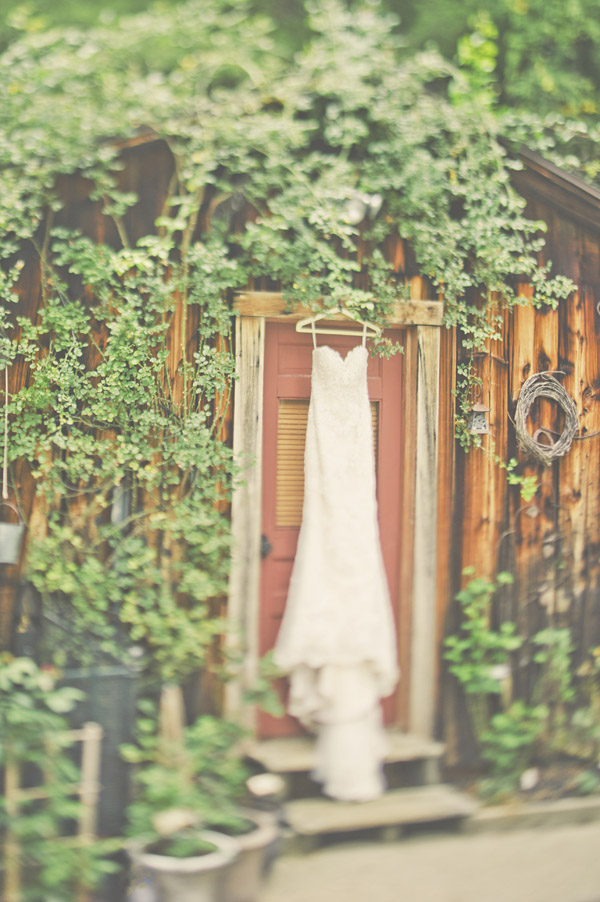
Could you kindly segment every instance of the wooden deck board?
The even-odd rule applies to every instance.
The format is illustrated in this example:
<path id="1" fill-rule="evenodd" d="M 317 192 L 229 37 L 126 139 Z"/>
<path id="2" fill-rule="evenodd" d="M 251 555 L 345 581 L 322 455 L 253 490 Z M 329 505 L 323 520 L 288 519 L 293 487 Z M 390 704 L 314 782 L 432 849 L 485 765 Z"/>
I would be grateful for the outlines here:
<path id="1" fill-rule="evenodd" d="M 355 803 L 335 801 L 321 798 L 299 799 L 288 803 L 286 807 L 286 819 L 293 831 L 300 836 L 313 836 L 393 826 L 435 822 L 470 817 L 478 806 L 474 800 L 450 786 L 438 783 L 437 785 L 393 790 L 372 801 Z"/>
<path id="2" fill-rule="evenodd" d="M 315 752 L 314 739 L 309 736 L 302 736 L 251 742 L 245 747 L 246 755 L 272 773 L 298 773 L 311 771 L 315 763 Z M 391 731 L 387 733 L 389 746 L 385 759 L 386 763 L 407 762 L 441 757 L 445 749 L 444 744 L 413 735 Z"/>

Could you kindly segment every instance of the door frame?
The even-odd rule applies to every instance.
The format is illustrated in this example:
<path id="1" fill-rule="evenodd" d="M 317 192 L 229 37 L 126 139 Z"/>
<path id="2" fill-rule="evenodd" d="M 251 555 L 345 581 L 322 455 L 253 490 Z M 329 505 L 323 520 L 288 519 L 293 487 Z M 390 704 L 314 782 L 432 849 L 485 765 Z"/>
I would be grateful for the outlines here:
<path id="1" fill-rule="evenodd" d="M 403 553 L 400 557 L 400 593 L 410 601 L 401 606 L 400 641 L 405 644 L 401 658 L 409 661 L 409 674 L 404 673 L 400 690 L 406 693 L 407 720 L 398 726 L 418 735 L 433 738 L 436 702 L 437 654 L 436 590 L 437 586 L 437 496 L 440 345 L 443 305 L 440 301 L 415 300 L 397 303 L 386 324 L 391 328 L 405 328 L 403 405 L 404 443 L 404 478 L 402 508 Z M 225 714 L 255 732 L 255 707 L 244 703 L 244 692 L 253 685 L 258 673 L 259 656 L 258 649 L 260 594 L 263 401 L 265 337 L 267 322 L 295 322 L 312 311 L 298 306 L 290 313 L 280 292 L 248 292 L 237 295 L 236 338 L 236 375 L 233 420 L 233 452 L 242 470 L 232 496 L 231 521 L 233 548 L 228 597 L 229 650 L 240 663 L 236 677 L 226 684 L 224 700 Z"/>

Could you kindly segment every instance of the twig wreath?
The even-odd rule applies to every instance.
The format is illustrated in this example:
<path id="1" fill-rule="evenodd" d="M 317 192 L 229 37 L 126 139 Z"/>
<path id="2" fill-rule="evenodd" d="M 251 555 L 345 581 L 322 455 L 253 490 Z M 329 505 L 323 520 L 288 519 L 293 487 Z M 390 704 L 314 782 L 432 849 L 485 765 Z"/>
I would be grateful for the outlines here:
<path id="1" fill-rule="evenodd" d="M 569 451 L 579 424 L 577 409 L 575 402 L 552 373 L 548 372 L 535 373 L 527 379 L 522 388 L 518 398 L 515 415 L 515 427 L 519 448 L 537 460 L 549 465 L 553 459 L 563 456 Z M 553 439 L 554 433 L 547 429 L 539 428 L 532 437 L 527 429 L 527 420 L 533 403 L 540 397 L 556 401 L 565 413 L 565 421 L 563 431 L 557 439 Z M 538 440 L 542 435 L 546 441 Z"/>

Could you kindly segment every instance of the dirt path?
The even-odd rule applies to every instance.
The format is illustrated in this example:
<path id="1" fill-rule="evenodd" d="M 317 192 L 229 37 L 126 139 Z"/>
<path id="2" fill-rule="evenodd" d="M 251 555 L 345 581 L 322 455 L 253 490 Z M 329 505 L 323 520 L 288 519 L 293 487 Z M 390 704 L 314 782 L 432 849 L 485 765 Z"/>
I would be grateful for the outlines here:
<path id="1" fill-rule="evenodd" d="M 278 860 L 260 902 L 600 902 L 600 821 L 592 824 L 474 835 L 442 835 L 412 837 L 396 843 L 348 844 L 318 851 L 306 856 L 283 857 Z"/>

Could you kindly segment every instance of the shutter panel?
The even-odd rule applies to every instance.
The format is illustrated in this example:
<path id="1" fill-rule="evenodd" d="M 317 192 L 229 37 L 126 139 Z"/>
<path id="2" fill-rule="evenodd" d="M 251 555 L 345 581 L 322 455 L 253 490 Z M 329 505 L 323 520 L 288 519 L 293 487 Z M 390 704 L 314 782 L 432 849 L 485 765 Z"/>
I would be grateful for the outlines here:
<path id="1" fill-rule="evenodd" d="M 301 521 L 304 481 L 304 455 L 309 403 L 309 399 L 280 399 L 278 409 L 277 451 L 276 506 L 276 526 L 299 526 Z"/>
<path id="2" fill-rule="evenodd" d="M 299 527 L 301 523 L 304 488 L 304 455 L 309 403 L 309 399 L 280 399 L 278 406 L 277 451 L 276 498 L 276 525 L 283 527 Z M 371 402 L 374 457 L 377 462 L 379 402 Z"/>

